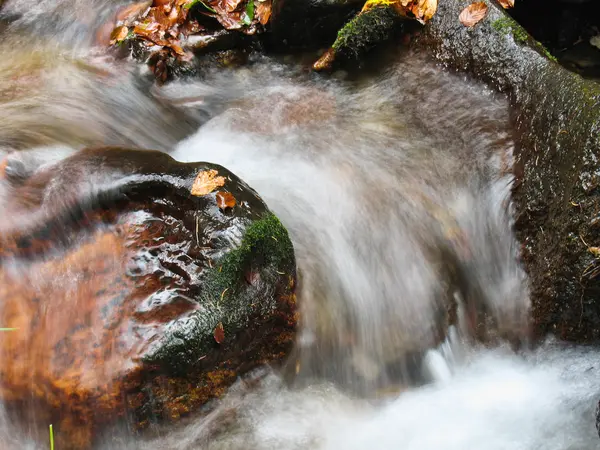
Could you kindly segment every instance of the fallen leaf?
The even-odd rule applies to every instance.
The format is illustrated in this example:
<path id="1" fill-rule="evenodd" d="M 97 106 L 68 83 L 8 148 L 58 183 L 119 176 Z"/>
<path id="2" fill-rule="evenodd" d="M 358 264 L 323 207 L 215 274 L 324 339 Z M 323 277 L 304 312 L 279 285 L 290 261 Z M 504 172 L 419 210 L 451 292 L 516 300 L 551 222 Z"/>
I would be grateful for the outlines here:
<path id="1" fill-rule="evenodd" d="M 214 191 L 218 187 L 225 185 L 225 178 L 221 176 L 217 176 L 218 172 L 213 169 L 205 171 L 200 171 L 197 176 L 193 183 L 191 190 L 191 194 L 195 196 L 201 196 L 206 195 Z"/>
<path id="2" fill-rule="evenodd" d="M 514 7 L 514 0 L 498 0 L 500 4 L 504 9 L 508 9 Z"/>
<path id="3" fill-rule="evenodd" d="M 223 323 L 219 322 L 216 327 L 213 334 L 215 341 L 219 344 L 220 344 L 224 341 L 225 337 Z"/>
<path id="4" fill-rule="evenodd" d="M 225 0 L 225 10 L 229 13 L 230 13 L 236 10 L 240 4 L 242 0 Z"/>
<path id="5" fill-rule="evenodd" d="M 236 203 L 236 199 L 231 193 L 223 191 L 219 191 L 216 195 L 216 199 L 218 207 L 222 210 L 229 208 L 233 208 Z"/>
<path id="6" fill-rule="evenodd" d="M 256 17 L 261 25 L 266 25 L 269 21 L 272 11 L 272 0 L 265 0 L 263 1 L 259 1 L 256 5 Z"/>
<path id="7" fill-rule="evenodd" d="M 113 45 L 117 43 L 121 42 L 126 39 L 129 33 L 129 31 L 128 27 L 124 26 L 120 26 L 115 28 L 111 34 L 110 39 L 110 44 Z"/>
<path id="8" fill-rule="evenodd" d="M 433 17 L 437 10 L 438 0 L 367 0 L 362 9 L 363 11 L 380 6 L 391 6 L 401 15 L 409 17 L 413 17 L 423 24 Z"/>
<path id="9" fill-rule="evenodd" d="M 475 2 L 466 7 L 459 15 L 459 19 L 462 24 L 467 27 L 472 27 L 481 21 L 487 15 L 488 7 L 485 2 Z"/>
<path id="10" fill-rule="evenodd" d="M 331 70 L 336 56 L 334 48 L 329 48 L 313 65 L 313 69 L 316 71 Z"/>
<path id="11" fill-rule="evenodd" d="M 245 273 L 245 278 L 248 284 L 253 286 L 257 285 L 260 281 L 260 273 L 255 271 L 249 271 Z"/>
<path id="12" fill-rule="evenodd" d="M 589 247 L 588 250 L 591 253 L 596 257 L 600 257 L 600 247 Z"/>

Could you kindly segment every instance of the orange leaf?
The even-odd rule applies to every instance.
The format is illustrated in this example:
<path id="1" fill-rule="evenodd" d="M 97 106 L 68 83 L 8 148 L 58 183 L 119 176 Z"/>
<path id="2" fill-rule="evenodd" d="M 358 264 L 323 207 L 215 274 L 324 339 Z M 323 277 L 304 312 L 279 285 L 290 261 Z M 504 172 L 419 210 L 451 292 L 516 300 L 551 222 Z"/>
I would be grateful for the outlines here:
<path id="1" fill-rule="evenodd" d="M 265 0 L 263 1 L 259 1 L 255 2 L 256 8 L 256 16 L 258 20 L 263 26 L 268 23 L 271 16 L 272 10 L 272 0 Z"/>
<path id="2" fill-rule="evenodd" d="M 240 4 L 242 0 L 225 0 L 224 3 L 224 8 L 226 12 L 230 13 L 236 10 Z"/>
<path id="3" fill-rule="evenodd" d="M 488 6 L 483 2 L 475 2 L 468 6 L 460 13 L 459 18 L 460 22 L 467 27 L 471 27 L 475 25 L 487 16 Z"/>
<path id="4" fill-rule="evenodd" d="M 128 27 L 124 26 L 120 26 L 116 28 L 115 28 L 111 34 L 110 39 L 110 44 L 113 45 L 116 43 L 121 42 L 126 38 L 129 32 L 129 31 Z"/>
<path id="5" fill-rule="evenodd" d="M 225 337 L 224 329 L 223 324 L 219 322 L 216 327 L 213 334 L 215 341 L 219 344 L 220 344 L 224 341 Z"/>
<path id="6" fill-rule="evenodd" d="M 206 195 L 214 191 L 218 187 L 225 185 L 225 178 L 221 176 L 217 176 L 218 172 L 213 169 L 205 171 L 200 171 L 197 176 L 193 183 L 191 190 L 191 194 L 195 196 L 201 196 Z"/>
<path id="7" fill-rule="evenodd" d="M 498 0 L 500 4 L 504 9 L 508 9 L 514 7 L 514 0 Z"/>
<path id="8" fill-rule="evenodd" d="M 334 48 L 329 48 L 313 65 L 313 70 L 318 71 L 331 70 L 336 56 Z"/>
<path id="9" fill-rule="evenodd" d="M 220 191 L 216 193 L 216 196 L 217 204 L 219 208 L 223 210 L 227 208 L 232 208 L 236 205 L 236 200 L 232 194 L 228 192 Z"/>
<path id="10" fill-rule="evenodd" d="M 437 10 L 438 0 L 367 0 L 363 6 L 362 11 L 365 11 L 375 7 L 384 6 L 391 6 L 401 15 L 409 17 L 413 17 L 421 23 L 425 23 L 433 17 Z"/>

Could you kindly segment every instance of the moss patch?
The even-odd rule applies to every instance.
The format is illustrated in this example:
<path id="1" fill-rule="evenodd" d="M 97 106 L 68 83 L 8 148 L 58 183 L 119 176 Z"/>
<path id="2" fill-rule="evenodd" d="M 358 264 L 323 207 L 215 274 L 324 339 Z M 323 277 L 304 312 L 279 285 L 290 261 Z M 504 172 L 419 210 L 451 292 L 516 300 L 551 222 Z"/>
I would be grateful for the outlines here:
<path id="1" fill-rule="evenodd" d="M 393 8 L 383 6 L 373 8 L 357 15 L 339 30 L 337 37 L 332 47 L 334 51 L 347 57 L 353 57 L 357 58 L 377 44 L 390 38 L 393 34 L 395 28 L 400 18 Z"/>
<path id="2" fill-rule="evenodd" d="M 295 276 L 295 259 L 293 247 L 286 230 L 277 217 L 270 213 L 251 223 L 246 230 L 240 246 L 230 251 L 205 272 L 202 288 L 198 300 L 202 308 L 190 316 L 173 323 L 169 334 L 164 337 L 154 352 L 150 353 L 144 362 L 158 364 L 175 373 L 187 370 L 215 350 L 214 330 L 218 324 L 222 323 L 226 340 L 237 332 L 256 325 L 253 321 L 266 321 L 277 311 L 279 297 L 287 287 L 290 275 Z M 255 283 L 248 282 L 248 275 L 257 279 Z"/>
<path id="3" fill-rule="evenodd" d="M 225 300 L 223 293 L 226 289 L 230 295 L 235 295 L 239 282 L 251 265 L 256 264 L 266 267 L 277 268 L 282 272 L 294 266 L 294 251 L 286 229 L 275 215 L 269 213 L 259 220 L 254 222 L 247 228 L 240 247 L 231 251 L 221 259 L 216 267 L 210 269 L 205 282 L 205 287 L 202 297 L 202 301 L 214 301 L 221 302 Z"/>
<path id="4" fill-rule="evenodd" d="M 492 28 L 502 34 L 511 34 L 516 42 L 523 44 L 531 38 L 532 46 L 549 59 L 556 62 L 557 60 L 541 43 L 532 39 L 529 35 L 517 22 L 510 18 L 506 17 L 492 22 Z"/>
<path id="5" fill-rule="evenodd" d="M 500 33 L 505 34 L 511 34 L 517 43 L 524 43 L 530 38 L 527 32 L 513 20 L 507 17 L 497 20 L 492 23 L 492 28 Z"/>

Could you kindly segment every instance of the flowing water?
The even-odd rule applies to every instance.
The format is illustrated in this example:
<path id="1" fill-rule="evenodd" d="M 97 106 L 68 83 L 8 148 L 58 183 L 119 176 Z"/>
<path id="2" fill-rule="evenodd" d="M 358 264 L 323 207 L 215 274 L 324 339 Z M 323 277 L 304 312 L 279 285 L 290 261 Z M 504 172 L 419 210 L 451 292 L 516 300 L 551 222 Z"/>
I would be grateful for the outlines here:
<path id="1" fill-rule="evenodd" d="M 549 342 L 535 350 L 527 350 L 529 306 L 527 280 L 518 260 L 518 245 L 513 235 L 510 199 L 513 144 L 507 102 L 477 83 L 448 73 L 423 57 L 405 52 L 385 58 L 376 72 L 355 77 L 340 72 L 331 78 L 308 74 L 297 64 L 256 56 L 247 68 L 206 70 L 202 80 L 153 86 L 144 69 L 130 61 L 115 60 L 94 48 L 94 31 L 115 12 L 120 2 L 7 0 L 4 12 L 12 20 L 4 26 L 1 63 L 0 138 L 5 149 L 38 149 L 21 153 L 24 166 L 55 160 L 86 145 L 115 144 L 164 150 L 180 161 L 208 161 L 226 166 L 254 188 L 288 228 L 297 254 L 302 321 L 295 349 L 283 373 L 267 373 L 257 389 L 248 391 L 240 381 L 208 417 L 193 420 L 151 439 L 135 438 L 117 428 L 98 448 L 223 449 L 435 449 L 452 450 L 481 449 L 589 449 L 598 447 L 593 413 L 598 397 L 598 351 Z M 8 448 L 39 448 L 27 435 L 16 435 L 8 418 L 0 418 L 0 437 Z M 483 330 L 474 325 L 485 314 Z M 522 344 L 517 355 L 508 344 Z"/>

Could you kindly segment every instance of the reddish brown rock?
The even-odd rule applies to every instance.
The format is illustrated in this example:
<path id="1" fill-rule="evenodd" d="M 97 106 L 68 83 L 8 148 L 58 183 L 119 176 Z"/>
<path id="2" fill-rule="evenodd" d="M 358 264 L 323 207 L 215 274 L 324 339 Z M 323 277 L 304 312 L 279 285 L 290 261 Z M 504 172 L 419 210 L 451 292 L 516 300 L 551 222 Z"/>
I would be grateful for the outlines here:
<path id="1" fill-rule="evenodd" d="M 228 386 L 239 376 L 264 363 L 282 359 L 291 347 L 296 321 L 294 292 L 295 268 L 293 250 L 285 229 L 247 185 L 222 167 L 206 164 L 181 164 L 162 153 L 110 149 L 87 150 L 56 164 L 13 179 L 2 173 L 3 203 L 5 218 L 1 220 L 0 263 L 1 326 L 16 330 L 4 332 L 1 336 L 0 396 L 15 419 L 37 424 L 43 437 L 48 423 L 54 423 L 58 449 L 89 448 L 100 430 L 116 421 L 130 420 L 131 429 L 142 429 L 152 422 L 176 420 L 224 393 Z M 189 192 L 198 171 L 213 169 L 226 179 L 224 189 L 236 196 L 236 206 L 224 210 L 218 207 L 215 192 L 196 198 Z M 19 164 L 19 155 L 3 163 L 6 169 Z M 217 342 L 214 329 L 223 327 Z M 247 273 L 256 273 L 249 283 Z"/>

